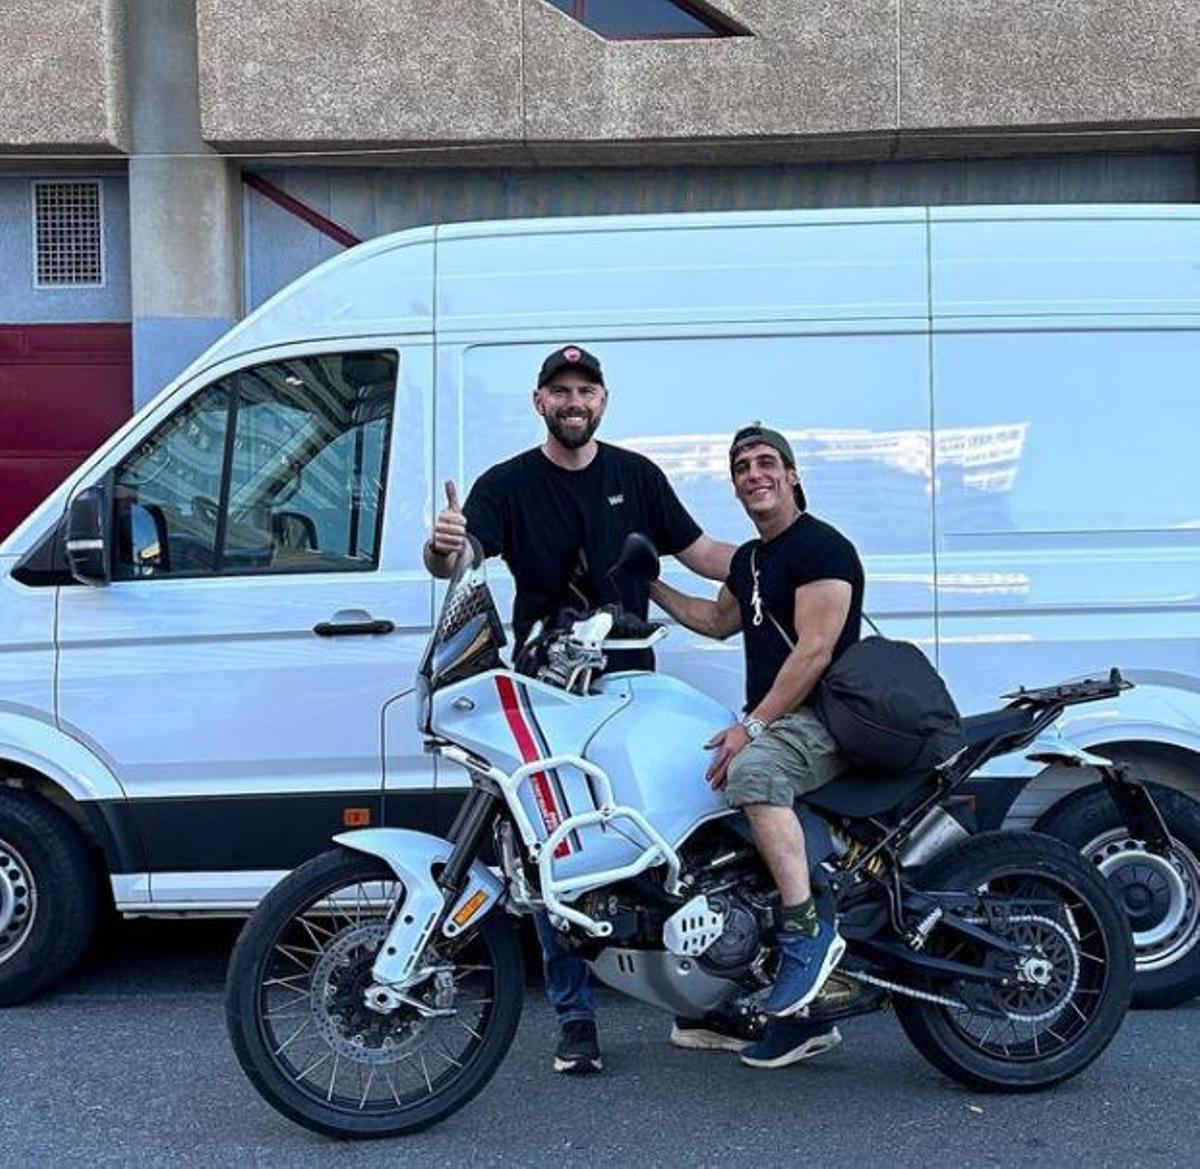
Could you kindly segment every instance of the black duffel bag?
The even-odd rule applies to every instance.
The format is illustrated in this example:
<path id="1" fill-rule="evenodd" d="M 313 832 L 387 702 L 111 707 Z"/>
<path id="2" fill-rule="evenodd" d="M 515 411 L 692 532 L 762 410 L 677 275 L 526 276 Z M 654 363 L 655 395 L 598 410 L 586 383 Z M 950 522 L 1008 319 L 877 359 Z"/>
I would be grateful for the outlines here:
<path id="1" fill-rule="evenodd" d="M 878 774 L 895 774 L 932 769 L 966 746 L 959 712 L 945 684 L 923 653 L 910 643 L 872 635 L 853 644 L 829 667 L 813 693 L 812 706 L 843 754 L 855 768 Z"/>

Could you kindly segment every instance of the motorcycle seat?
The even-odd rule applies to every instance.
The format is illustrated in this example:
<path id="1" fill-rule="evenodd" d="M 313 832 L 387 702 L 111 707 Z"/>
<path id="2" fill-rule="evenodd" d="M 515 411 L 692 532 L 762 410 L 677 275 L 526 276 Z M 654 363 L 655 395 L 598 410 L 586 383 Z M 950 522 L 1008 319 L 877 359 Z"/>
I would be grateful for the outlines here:
<path id="1" fill-rule="evenodd" d="M 830 815 L 854 818 L 879 817 L 908 802 L 918 791 L 934 782 L 934 775 L 927 770 L 895 776 L 881 776 L 855 772 L 846 773 L 818 789 L 805 795 L 803 801 L 816 810 Z"/>
<path id="2" fill-rule="evenodd" d="M 998 710 L 965 717 L 961 721 L 967 744 L 973 748 L 995 739 L 1019 739 L 1027 732 L 1037 714 L 1033 709 L 1017 707 L 1005 707 Z"/>
<path id="3" fill-rule="evenodd" d="M 810 807 L 827 814 L 852 818 L 881 817 L 906 804 L 925 787 L 935 781 L 928 769 L 896 776 L 871 775 L 863 772 L 848 772 L 802 798 Z M 1038 712 L 1026 708 L 1006 707 L 997 710 L 963 718 L 962 725 L 968 746 L 973 747 L 998 739 L 998 751 L 1006 749 L 1004 739 L 1020 740 L 1027 732 Z"/>

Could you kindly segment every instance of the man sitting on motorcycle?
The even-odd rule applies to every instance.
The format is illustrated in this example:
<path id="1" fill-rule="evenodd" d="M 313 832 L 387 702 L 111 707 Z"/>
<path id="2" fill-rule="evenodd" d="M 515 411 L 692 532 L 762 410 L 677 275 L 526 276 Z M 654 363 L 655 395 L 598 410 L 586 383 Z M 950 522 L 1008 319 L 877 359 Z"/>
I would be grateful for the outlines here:
<path id="1" fill-rule="evenodd" d="M 828 666 L 859 637 L 864 581 L 863 567 L 853 546 L 838 530 L 808 513 L 791 446 L 781 433 L 756 424 L 737 431 L 729 451 L 734 492 L 758 531 L 758 537 L 742 545 L 732 559 L 729 577 L 715 601 L 689 597 L 658 581 L 652 588 L 652 598 L 687 629 L 720 639 L 743 632 L 746 668 L 746 717 L 716 735 L 708 744 L 716 753 L 707 775 L 713 788 L 724 789 L 728 804 L 744 809 L 756 843 L 781 896 L 780 968 L 761 1009 L 770 1016 L 787 1018 L 812 1002 L 846 948 L 834 921 L 821 921 L 811 892 L 804 836 L 792 802 L 835 778 L 846 766 L 830 736 L 807 702 Z"/>

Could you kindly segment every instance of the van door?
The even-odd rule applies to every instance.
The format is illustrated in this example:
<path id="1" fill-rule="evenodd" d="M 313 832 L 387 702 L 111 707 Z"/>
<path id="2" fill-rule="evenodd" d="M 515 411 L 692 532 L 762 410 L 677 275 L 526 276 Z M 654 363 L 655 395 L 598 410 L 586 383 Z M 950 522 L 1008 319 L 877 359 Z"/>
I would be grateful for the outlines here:
<path id="1" fill-rule="evenodd" d="M 963 711 L 989 709 L 1017 685 L 1046 685 L 1119 667 L 1135 680 L 1194 693 L 1199 689 L 1200 476 L 1193 471 L 1199 422 L 1194 374 L 1200 361 L 1200 220 L 1194 208 L 1045 208 L 1013 209 L 1000 218 L 976 208 L 934 211 L 932 229 L 935 414 L 939 449 L 938 535 L 939 638 L 943 671 Z M 1184 715 L 1168 710 L 1165 721 L 1178 722 Z"/>
<path id="2" fill-rule="evenodd" d="M 112 473 L 116 562 L 111 586 L 62 588 L 58 622 L 60 724 L 103 754 L 131 796 L 128 810 L 146 848 L 154 901 L 220 900 L 221 872 L 287 869 L 319 850 L 346 824 L 380 823 L 382 811 L 381 712 L 388 701 L 411 686 L 432 603 L 420 552 L 430 433 L 429 348 L 382 348 L 374 341 L 323 352 L 290 353 L 229 373 L 200 388 L 117 464 Z M 409 742 L 393 744 L 394 763 L 416 787 L 433 787 L 414 732 Z"/>

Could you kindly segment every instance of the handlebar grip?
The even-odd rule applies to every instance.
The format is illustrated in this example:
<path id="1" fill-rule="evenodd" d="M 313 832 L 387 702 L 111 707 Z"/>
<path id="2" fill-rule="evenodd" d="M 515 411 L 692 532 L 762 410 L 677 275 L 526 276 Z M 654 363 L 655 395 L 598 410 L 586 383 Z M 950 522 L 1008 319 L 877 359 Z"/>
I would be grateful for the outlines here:
<path id="1" fill-rule="evenodd" d="M 609 636 L 614 639 L 640 640 L 650 637 L 662 627 L 661 623 L 645 621 L 633 615 L 623 612 L 617 616 Z"/>

